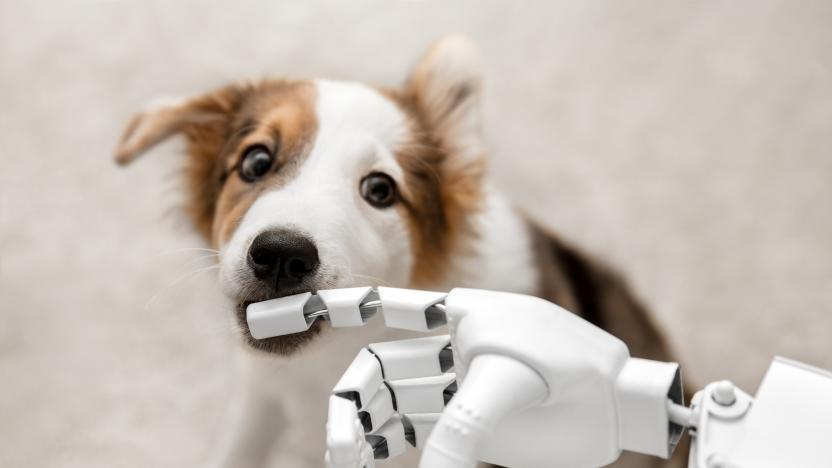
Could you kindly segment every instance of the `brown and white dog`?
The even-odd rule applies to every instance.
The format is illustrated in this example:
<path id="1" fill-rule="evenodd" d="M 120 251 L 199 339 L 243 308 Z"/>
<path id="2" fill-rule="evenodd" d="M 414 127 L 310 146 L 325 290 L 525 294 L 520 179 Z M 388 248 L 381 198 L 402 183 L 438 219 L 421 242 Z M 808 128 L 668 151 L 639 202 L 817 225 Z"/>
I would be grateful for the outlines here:
<path id="1" fill-rule="evenodd" d="M 116 149 L 117 162 L 126 164 L 167 137 L 180 134 L 187 139 L 189 212 L 197 229 L 220 253 L 220 285 L 234 302 L 236 319 L 248 344 L 265 352 L 246 357 L 243 390 L 233 401 L 226 436 L 213 467 L 260 467 L 270 455 L 276 466 L 313 467 L 322 466 L 326 396 L 341 372 L 361 345 L 400 337 L 377 323 L 358 329 L 329 330 L 319 321 L 306 333 L 257 341 L 248 334 L 244 308 L 251 302 L 318 289 L 377 284 L 444 291 L 459 285 L 539 295 L 562 305 L 625 340 L 635 356 L 671 360 L 669 350 L 648 315 L 621 280 L 609 270 L 528 221 L 486 181 L 486 151 L 480 129 L 481 67 L 476 48 L 465 38 L 451 35 L 435 44 L 419 62 L 402 89 L 384 89 L 355 82 L 275 79 L 229 85 L 204 95 L 154 106 L 134 117 Z"/>

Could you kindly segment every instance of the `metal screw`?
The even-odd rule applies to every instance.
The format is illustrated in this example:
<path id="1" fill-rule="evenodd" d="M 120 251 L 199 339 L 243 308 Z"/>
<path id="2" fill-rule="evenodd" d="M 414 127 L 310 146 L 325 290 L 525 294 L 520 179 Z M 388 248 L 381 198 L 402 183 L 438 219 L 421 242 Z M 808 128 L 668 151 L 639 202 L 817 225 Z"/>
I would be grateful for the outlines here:
<path id="1" fill-rule="evenodd" d="M 722 406 L 732 406 L 736 401 L 735 385 L 730 381 L 724 380 L 717 383 L 712 394 L 713 401 Z"/>

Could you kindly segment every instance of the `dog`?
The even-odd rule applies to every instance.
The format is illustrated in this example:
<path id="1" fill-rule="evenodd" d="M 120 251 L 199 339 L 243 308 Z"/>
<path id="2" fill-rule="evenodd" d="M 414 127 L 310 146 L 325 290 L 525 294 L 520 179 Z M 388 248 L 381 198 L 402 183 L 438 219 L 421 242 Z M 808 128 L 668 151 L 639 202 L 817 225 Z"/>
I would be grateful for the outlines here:
<path id="1" fill-rule="evenodd" d="M 249 335 L 244 313 L 249 303 L 320 289 L 379 284 L 442 291 L 461 286 L 533 294 L 557 303 L 624 340 L 634 356 L 669 361 L 673 355 L 653 320 L 618 274 L 528 218 L 490 185 L 486 172 L 487 151 L 481 131 L 482 66 L 476 45 L 462 36 L 448 36 L 436 42 L 416 64 L 402 89 L 388 89 L 349 81 L 276 79 L 234 83 L 202 95 L 155 104 L 132 118 L 115 150 L 117 163 L 126 164 L 167 138 L 181 134 L 187 143 L 187 211 L 197 231 L 219 252 L 219 282 L 230 301 L 244 341 L 257 352 L 243 353 L 240 391 L 233 399 L 213 467 L 258 467 L 272 460 L 278 467 L 322 467 L 327 395 L 361 345 L 404 337 L 376 322 L 359 329 L 332 330 L 319 320 L 305 333 L 260 340 Z M 629 454 L 617 466 L 664 466 L 660 462 Z"/>

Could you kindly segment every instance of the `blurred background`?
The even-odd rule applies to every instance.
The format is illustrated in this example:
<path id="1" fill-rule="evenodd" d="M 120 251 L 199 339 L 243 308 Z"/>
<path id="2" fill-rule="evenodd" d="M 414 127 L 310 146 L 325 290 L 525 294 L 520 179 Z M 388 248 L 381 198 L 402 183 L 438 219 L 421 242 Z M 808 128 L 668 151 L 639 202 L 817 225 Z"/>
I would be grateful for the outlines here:
<path id="1" fill-rule="evenodd" d="M 397 86 L 429 43 L 448 31 L 467 33 L 481 45 L 488 72 L 484 101 L 495 183 L 539 220 L 623 270 L 679 349 L 687 376 L 700 383 L 730 377 L 752 393 L 775 353 L 831 368 L 832 360 L 832 3 L 825 0 L 712 2 L 610 1 L 563 2 L 461 1 L 248 2 L 94 1 L 32 2 L 1 0 L 0 11 L 0 467 L 178 467 L 199 465 L 215 439 L 233 378 L 231 318 L 204 255 L 201 242 L 181 214 L 181 142 L 167 143 L 125 171 L 112 164 L 111 151 L 129 116 L 155 97 L 190 95 L 236 79 L 268 75 L 323 76 Z"/>

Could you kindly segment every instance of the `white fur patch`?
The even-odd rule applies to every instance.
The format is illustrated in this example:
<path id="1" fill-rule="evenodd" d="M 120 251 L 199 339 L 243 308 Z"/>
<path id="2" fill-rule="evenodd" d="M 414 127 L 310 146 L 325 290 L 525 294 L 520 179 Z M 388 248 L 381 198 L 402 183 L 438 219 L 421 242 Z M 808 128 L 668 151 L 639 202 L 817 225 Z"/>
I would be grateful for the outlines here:
<path id="1" fill-rule="evenodd" d="M 532 235 L 528 224 L 503 196 L 487 185 L 483 190 L 484 198 L 481 211 L 474 216 L 473 223 L 477 235 L 471 254 L 462 256 L 451 263 L 453 270 L 449 278 L 453 283 L 444 287 L 467 287 L 505 291 L 529 294 L 537 294 L 539 283 L 539 275 L 532 243 Z"/>
<path id="2" fill-rule="evenodd" d="M 239 296 L 245 283 L 254 279 L 246 264 L 247 253 L 252 240 L 263 231 L 278 228 L 296 229 L 310 236 L 317 246 L 321 264 L 315 281 L 320 288 L 367 284 L 384 284 L 405 285 L 408 280 L 413 261 L 410 241 L 405 222 L 395 209 L 378 209 L 371 206 L 360 196 L 359 187 L 362 178 L 373 171 L 386 172 L 403 187 L 402 171 L 394 156 L 393 148 L 409 139 L 406 117 L 393 102 L 375 90 L 363 84 L 322 80 L 316 81 L 317 95 L 316 103 L 317 131 L 311 151 L 295 178 L 282 188 L 265 192 L 250 208 L 232 237 L 221 249 L 220 279 L 226 294 Z"/>

